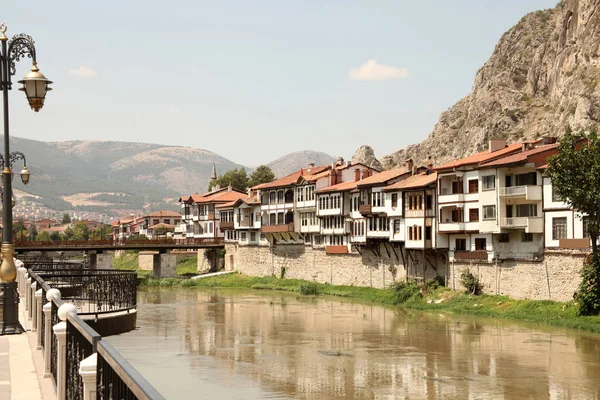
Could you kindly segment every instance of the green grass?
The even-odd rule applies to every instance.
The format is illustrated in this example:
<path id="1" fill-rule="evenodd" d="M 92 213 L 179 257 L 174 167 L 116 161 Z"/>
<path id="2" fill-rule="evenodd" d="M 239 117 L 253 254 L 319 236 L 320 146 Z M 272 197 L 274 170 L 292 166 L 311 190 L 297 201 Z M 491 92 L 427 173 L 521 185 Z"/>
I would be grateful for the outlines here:
<path id="1" fill-rule="evenodd" d="M 129 271 L 138 269 L 138 252 L 131 252 L 127 251 L 126 253 L 120 256 L 113 258 L 113 268 L 119 270 L 127 270 Z"/>
<path id="2" fill-rule="evenodd" d="M 197 260 L 198 260 L 197 256 L 192 256 L 184 258 L 178 263 L 176 267 L 176 271 L 177 275 L 186 276 L 192 276 L 197 275 Z"/>
<path id="3" fill-rule="evenodd" d="M 527 300 L 515 300 L 505 296 L 483 295 L 478 296 L 456 292 L 446 288 L 429 289 L 424 295 L 419 291 L 412 291 L 408 300 L 402 295 L 404 302 L 399 301 L 400 292 L 389 289 L 379 289 L 351 286 L 336 286 L 293 279 L 281 279 L 273 276 L 261 277 L 252 277 L 234 273 L 195 280 L 174 278 L 156 280 L 151 278 L 146 279 L 143 284 L 149 286 L 229 288 L 238 288 L 287 291 L 301 294 L 301 287 L 310 288 L 310 293 L 337 296 L 386 305 L 400 305 L 407 308 L 426 311 L 444 312 L 482 317 L 500 318 L 537 323 L 600 333 L 600 317 L 582 317 L 577 315 L 577 305 L 573 302 L 564 303 L 549 301 Z"/>

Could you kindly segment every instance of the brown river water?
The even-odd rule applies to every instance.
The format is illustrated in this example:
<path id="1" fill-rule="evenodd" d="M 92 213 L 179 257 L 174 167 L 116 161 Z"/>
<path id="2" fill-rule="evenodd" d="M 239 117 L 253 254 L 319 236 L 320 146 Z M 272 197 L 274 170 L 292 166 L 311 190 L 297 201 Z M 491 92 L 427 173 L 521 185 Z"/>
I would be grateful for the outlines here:
<path id="1" fill-rule="evenodd" d="M 138 291 L 138 330 L 108 339 L 142 375 L 168 399 L 513 399 L 600 399 L 600 335 L 499 320 L 468 318 L 373 305 L 332 297 L 304 297 L 287 293 L 240 290 L 147 288 Z"/>

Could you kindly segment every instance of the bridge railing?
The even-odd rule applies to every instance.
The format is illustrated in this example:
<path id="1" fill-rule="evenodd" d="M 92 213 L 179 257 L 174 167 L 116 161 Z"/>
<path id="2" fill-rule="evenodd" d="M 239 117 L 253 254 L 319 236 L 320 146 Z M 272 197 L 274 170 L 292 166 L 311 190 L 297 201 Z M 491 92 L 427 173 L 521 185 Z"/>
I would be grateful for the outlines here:
<path id="1" fill-rule="evenodd" d="M 69 248 L 110 247 L 125 247 L 129 248 L 140 247 L 145 248 L 155 246 L 180 246 L 189 245 L 198 246 L 221 245 L 225 242 L 223 238 L 195 238 L 175 239 L 171 238 L 143 239 L 127 238 L 129 239 L 103 240 L 69 240 L 47 241 L 32 241 L 21 239 L 15 241 L 15 248 L 47 248 L 58 249 Z"/>
<path id="2" fill-rule="evenodd" d="M 85 297 L 87 302 L 100 300 L 101 306 L 94 302 L 93 313 L 97 314 L 98 308 L 123 307 L 129 310 L 135 307 L 136 289 L 128 279 L 118 275 L 131 275 L 135 278 L 135 274 L 110 270 L 86 270 L 82 273 L 72 274 L 71 270 L 37 271 L 32 266 L 27 272 L 28 282 L 20 278 L 19 283 L 27 282 L 30 299 L 26 304 L 32 320 L 32 331 L 37 331 L 38 339 L 38 347 L 42 349 L 44 360 L 44 376 L 52 378 L 58 398 L 72 399 L 76 400 L 87 398 L 110 399 L 114 398 L 125 399 L 162 400 L 163 398 L 112 346 L 102 341 L 102 336 L 78 316 L 87 314 L 85 312 L 79 313 L 74 305 L 79 297 Z M 112 295 L 118 291 L 128 291 L 134 293 L 119 300 Z M 70 296 L 69 291 L 86 296 Z"/>

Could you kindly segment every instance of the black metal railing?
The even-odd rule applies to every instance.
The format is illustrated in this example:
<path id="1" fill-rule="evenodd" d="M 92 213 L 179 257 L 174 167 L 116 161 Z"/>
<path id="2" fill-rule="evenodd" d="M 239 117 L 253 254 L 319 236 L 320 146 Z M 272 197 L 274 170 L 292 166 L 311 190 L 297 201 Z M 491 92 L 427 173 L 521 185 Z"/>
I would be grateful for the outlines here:
<path id="1" fill-rule="evenodd" d="M 73 400 L 79 400 L 84 398 L 84 390 L 83 381 L 79 371 L 81 361 L 92 355 L 96 350 L 97 343 L 101 340 L 101 336 L 77 316 L 67 315 L 66 350 L 66 372 L 65 379 L 66 399 Z"/>
<path id="2" fill-rule="evenodd" d="M 79 372 L 81 362 L 96 352 L 98 354 L 96 371 L 97 377 L 97 399 L 120 399 L 165 400 L 111 345 L 102 342 L 102 337 L 81 318 L 68 314 L 66 322 L 67 327 L 66 338 L 66 373 L 64 379 L 65 398 L 77 400 L 84 397 L 83 381 Z M 61 299 L 53 298 L 51 302 L 51 324 L 42 326 L 42 338 L 44 338 L 46 329 L 50 329 L 50 343 L 44 343 L 44 347 L 50 345 L 50 374 L 56 389 L 58 385 L 58 342 L 52 328 L 59 323 L 58 309 L 62 304 L 75 302 L 83 296 L 69 297 L 68 292 L 84 295 L 86 304 L 93 303 L 94 310 L 93 314 L 100 313 L 96 310 L 113 307 L 113 311 L 119 311 L 118 306 L 128 310 L 135 307 L 137 290 L 135 284 L 135 273 L 106 270 L 89 270 L 77 271 L 60 269 L 53 271 L 49 270 L 41 271 L 30 270 L 30 274 L 37 287 L 41 288 L 44 300 L 51 287 L 61 290 Z M 131 293 L 127 296 L 117 296 L 118 291 Z"/>
<path id="3" fill-rule="evenodd" d="M 128 311 L 136 308 L 137 286 L 137 273 L 133 271 L 103 270 L 91 270 L 73 271 L 64 270 L 60 271 L 46 271 L 39 273 L 40 277 L 52 287 L 61 290 L 61 299 L 75 305 L 78 310 L 78 315 L 95 315 L 120 311 Z"/>
<path id="4" fill-rule="evenodd" d="M 24 267 L 29 270 L 41 272 L 42 271 L 69 270 L 69 271 L 78 270 L 82 270 L 90 268 L 88 264 L 80 261 L 58 261 L 50 259 L 39 259 L 35 260 L 29 261 L 24 261 Z"/>
<path id="5" fill-rule="evenodd" d="M 107 342 L 99 341 L 97 347 L 97 400 L 121 399 L 121 400 L 154 399 L 159 400 L 164 398 Z"/>

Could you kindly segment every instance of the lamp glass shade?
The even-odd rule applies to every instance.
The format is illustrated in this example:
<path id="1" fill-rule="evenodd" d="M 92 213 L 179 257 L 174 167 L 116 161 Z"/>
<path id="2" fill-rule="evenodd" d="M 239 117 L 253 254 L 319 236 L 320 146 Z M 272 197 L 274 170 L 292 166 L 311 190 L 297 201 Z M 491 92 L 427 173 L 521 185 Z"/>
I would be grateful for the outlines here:
<path id="1" fill-rule="evenodd" d="M 40 73 L 36 65 L 34 65 L 29 73 L 24 78 L 24 79 L 18 82 L 24 86 L 18 90 L 24 91 L 25 93 L 31 108 L 37 113 L 43 106 L 45 97 L 48 91 L 52 90 L 49 86 L 52 82 L 47 79 L 44 75 Z"/>
<path id="2" fill-rule="evenodd" d="M 30 177 L 30 173 L 26 165 L 24 167 L 20 173 L 22 182 L 26 185 L 29 183 Z"/>
<path id="3" fill-rule="evenodd" d="M 11 197 L 11 204 L 12 208 L 14 208 L 16 203 L 14 195 L 12 196 Z"/>

